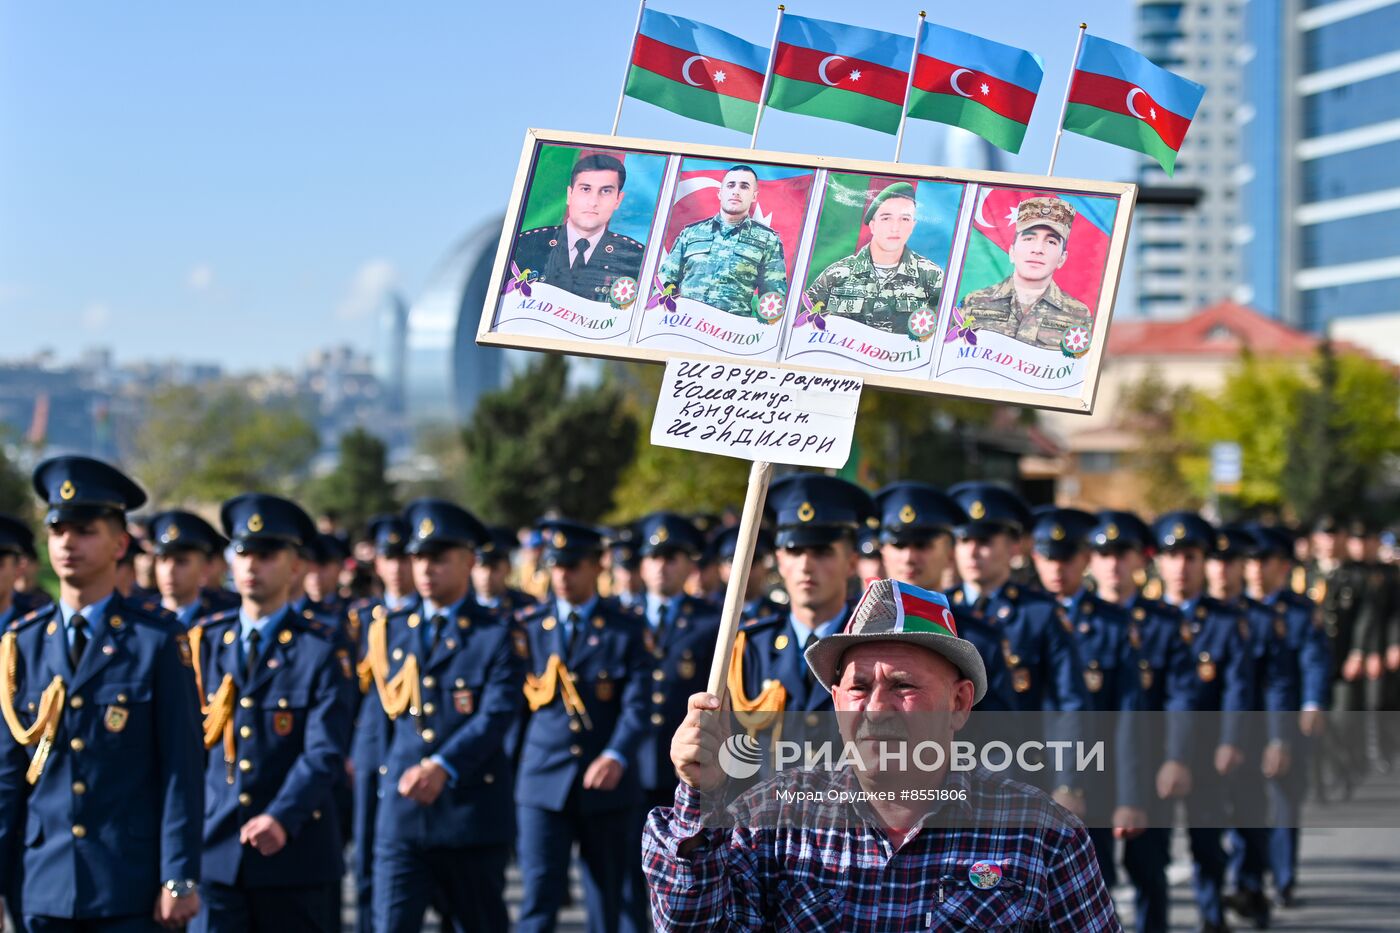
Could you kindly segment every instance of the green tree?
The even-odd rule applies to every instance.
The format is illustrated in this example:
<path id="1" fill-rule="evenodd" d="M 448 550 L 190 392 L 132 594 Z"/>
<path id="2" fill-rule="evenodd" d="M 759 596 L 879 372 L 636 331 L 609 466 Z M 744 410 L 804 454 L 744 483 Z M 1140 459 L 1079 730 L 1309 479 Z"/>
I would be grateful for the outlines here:
<path id="1" fill-rule="evenodd" d="M 1181 508 L 1199 508 L 1204 501 L 1182 472 L 1182 459 L 1196 450 L 1194 442 L 1179 436 L 1175 429 L 1176 413 L 1190 402 L 1191 391 L 1183 388 L 1169 389 L 1158 371 L 1152 369 L 1138 382 L 1125 388 L 1122 403 L 1124 421 L 1139 437 L 1138 447 L 1127 459 L 1128 467 L 1143 477 L 1149 506 L 1154 513 Z"/>
<path id="2" fill-rule="evenodd" d="M 394 511 L 398 508 L 393 484 L 386 478 L 387 448 L 383 441 L 359 426 L 341 437 L 339 461 L 333 471 L 310 482 L 305 493 L 306 501 L 318 512 L 337 512 L 344 527 L 353 529 L 361 527 L 367 519 L 378 513 Z"/>
<path id="3" fill-rule="evenodd" d="M 465 501 L 484 518 L 514 525 L 526 525 L 551 508 L 580 521 L 598 521 L 612 510 L 619 477 L 637 450 L 638 424 L 620 387 L 610 377 L 597 387 L 572 390 L 567 385 L 569 363 L 565 357 L 549 354 L 536 361 L 501 390 L 483 395 L 461 437 L 466 452 Z"/>
<path id="4" fill-rule="evenodd" d="M 1289 459 L 1289 442 L 1296 429 L 1297 412 L 1303 399 L 1311 392 L 1306 373 L 1291 359 L 1261 359 L 1247 353 L 1242 355 L 1238 366 L 1230 372 L 1218 393 L 1193 392 L 1180 410 L 1173 430 L 1183 446 L 1177 457 L 1178 466 L 1197 497 L 1211 496 L 1210 449 L 1215 442 L 1239 443 L 1244 467 L 1238 490 L 1231 497 L 1245 509 L 1274 508 L 1283 502 L 1282 476 Z"/>
<path id="5" fill-rule="evenodd" d="M 247 491 L 287 492 L 303 474 L 319 445 L 314 427 L 289 403 L 258 401 L 232 384 L 209 391 L 183 386 L 160 390 L 150 398 L 148 411 L 125 453 L 134 473 L 156 504 L 216 502 Z"/>
<path id="6" fill-rule="evenodd" d="M 1353 512 L 1368 507 L 1367 493 L 1375 487 L 1388 460 L 1400 453 L 1400 385 L 1391 366 L 1356 354 L 1337 354 L 1330 342 L 1324 342 L 1311 370 L 1315 387 L 1300 400 L 1289 446 L 1289 458 L 1280 480 L 1285 499 L 1299 518 L 1310 522 L 1324 511 Z"/>
<path id="7" fill-rule="evenodd" d="M 7 455 L 4 448 L 0 446 L 0 512 L 30 521 L 35 510 L 36 499 L 28 479 L 14 462 Z"/>
<path id="8" fill-rule="evenodd" d="M 635 457 L 623 473 L 616 494 L 616 506 L 608 517 L 612 521 L 629 520 L 652 511 L 666 509 L 684 513 L 715 512 L 744 501 L 750 467 L 748 461 L 656 445 L 646 441 L 639 444 Z M 627 366 L 619 380 L 626 384 L 628 409 L 639 424 L 650 428 L 657 398 L 664 375 L 664 367 L 640 365 Z"/>

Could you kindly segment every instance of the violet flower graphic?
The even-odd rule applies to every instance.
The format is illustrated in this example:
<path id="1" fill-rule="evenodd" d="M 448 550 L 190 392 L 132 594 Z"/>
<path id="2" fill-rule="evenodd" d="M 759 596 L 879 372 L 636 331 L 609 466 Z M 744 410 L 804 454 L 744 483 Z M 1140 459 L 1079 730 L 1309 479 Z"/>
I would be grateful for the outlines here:
<path id="1" fill-rule="evenodd" d="M 955 306 L 952 310 L 952 320 L 945 334 L 945 344 L 962 339 L 972 346 L 977 346 L 977 339 L 975 335 L 975 320 L 971 314 L 963 315 L 961 306 Z"/>
<path id="2" fill-rule="evenodd" d="M 659 306 L 663 306 L 667 312 L 674 313 L 676 309 L 675 294 L 677 287 L 677 283 L 664 283 L 658 275 L 654 280 L 654 287 L 653 292 L 644 310 L 651 310 Z"/>
<path id="3" fill-rule="evenodd" d="M 794 327 L 800 327 L 810 322 L 818 331 L 825 332 L 826 327 L 824 317 L 827 312 L 823 301 L 818 301 L 814 304 L 804 291 L 802 298 L 803 308 L 798 314 L 794 322 Z"/>
<path id="4" fill-rule="evenodd" d="M 526 297 L 531 297 L 531 290 L 529 284 L 531 270 L 527 269 L 523 271 L 519 269 L 516 263 L 512 261 L 511 266 L 512 278 L 507 280 L 504 287 L 503 294 L 509 294 L 514 291 L 518 290 Z"/>

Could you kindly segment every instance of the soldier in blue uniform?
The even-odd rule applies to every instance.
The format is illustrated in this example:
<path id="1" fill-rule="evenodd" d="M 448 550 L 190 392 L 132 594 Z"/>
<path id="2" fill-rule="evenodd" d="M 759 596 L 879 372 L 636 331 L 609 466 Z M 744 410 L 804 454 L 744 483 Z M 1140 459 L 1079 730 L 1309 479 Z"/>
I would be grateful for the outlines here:
<path id="1" fill-rule="evenodd" d="M 1252 539 L 1244 567 L 1249 594 L 1272 614 L 1269 659 L 1273 680 L 1283 684 L 1286 691 L 1279 704 L 1282 710 L 1299 710 L 1296 726 L 1285 722 L 1286 749 L 1272 773 L 1265 772 L 1270 821 L 1266 850 L 1247 844 L 1240 872 L 1241 887 L 1261 892 L 1264 870 L 1272 872 L 1278 907 L 1294 907 L 1301 803 L 1306 793 L 1311 740 L 1321 735 L 1330 694 L 1333 665 L 1329 642 L 1319 606 L 1305 596 L 1291 591 L 1289 579 L 1293 564 L 1293 537 L 1283 528 L 1252 525 L 1246 528 Z"/>
<path id="2" fill-rule="evenodd" d="M 639 606 L 648 628 L 647 639 L 654 667 L 646 729 L 635 756 L 641 791 L 640 800 L 633 812 L 633 829 L 639 850 L 646 816 L 653 808 L 673 805 L 677 780 L 670 758 L 670 739 L 687 714 L 690 695 L 704 691 L 712 663 L 719 629 L 719 609 L 710 601 L 684 592 L 706 543 L 700 530 L 682 515 L 658 511 L 637 521 L 635 539 L 645 594 Z M 653 929 L 647 921 L 648 891 L 639 859 L 632 859 L 624 895 L 626 915 L 623 929 L 640 933 Z"/>
<path id="3" fill-rule="evenodd" d="M 1089 707 L 1080 660 L 1067 613 L 1042 591 L 1012 582 L 1012 558 L 1031 526 L 1031 511 L 1019 494 L 996 484 L 971 482 L 954 485 L 948 492 L 969 519 L 955 529 L 954 557 L 962 584 L 949 593 L 961 635 L 978 646 L 988 671 L 989 688 L 980 708 L 1021 712 L 1079 713 Z M 1053 773 L 1048 768 L 1026 776 L 1039 784 L 1053 783 L 1053 798 L 1078 816 L 1085 815 L 1083 789 L 1069 772 Z M 1072 723 L 1061 717 L 1049 718 L 1065 730 L 1064 738 L 1074 738 Z M 1030 716 L 1016 719 L 1022 728 L 1037 731 Z"/>
<path id="4" fill-rule="evenodd" d="M 189 643 L 179 624 L 166 613 L 151 613 L 116 592 L 116 563 L 129 543 L 124 514 L 144 504 L 145 494 L 133 481 L 108 464 L 82 457 L 58 457 L 41 462 L 33 474 L 34 489 L 49 507 L 45 519 L 50 557 L 60 582 L 60 601 L 9 622 L 0 638 L 0 699 L 7 727 L 0 734 L 0 883 L 6 887 L 22 873 L 24 923 L 30 931 L 141 931 L 186 924 L 200 908 L 199 822 L 203 807 L 198 710 Z"/>
<path id="5" fill-rule="evenodd" d="M 880 516 L 879 540 L 884 569 L 889 577 L 933 591 L 943 591 L 953 565 L 953 529 L 968 521 L 961 507 L 945 493 L 928 484 L 910 481 L 900 481 L 884 487 L 874 497 Z"/>
<path id="6" fill-rule="evenodd" d="M 17 592 L 14 587 L 27 548 L 32 548 L 33 534 L 25 523 L 9 515 L 0 514 L 0 632 L 7 630 L 10 622 L 27 613 L 18 609 L 16 603 Z M 23 932 L 21 902 L 22 874 L 15 860 L 11 860 L 12 874 L 0 881 L 0 902 L 8 906 L 14 926 Z M 4 911 L 0 908 L 0 926 L 3 926 Z M 0 743 L 8 741 L 0 737 Z"/>
<path id="7" fill-rule="evenodd" d="M 295 603 L 296 610 L 302 612 L 309 610 L 319 616 L 326 616 L 343 623 L 348 604 L 339 591 L 339 577 L 346 561 L 350 556 L 349 546 L 339 536 L 319 531 L 303 549 L 306 559 L 306 571 L 303 581 L 304 596 Z"/>
<path id="8" fill-rule="evenodd" d="M 646 619 L 597 594 L 603 540 L 599 530 L 565 520 L 541 522 L 542 560 L 548 565 L 553 599 L 519 617 L 531 660 L 524 693 L 531 712 L 522 739 L 515 793 L 519 828 L 517 849 L 525 888 L 518 928 L 523 933 L 553 930 L 567 884 L 571 849 L 577 841 L 582 862 L 589 930 L 598 933 L 617 931 L 623 918 L 623 884 L 638 856 L 634 845 L 619 843 L 619 827 L 625 826 L 640 797 L 638 751 L 648 730 L 649 694 L 653 688 L 654 660 L 648 649 Z"/>
<path id="9" fill-rule="evenodd" d="M 377 698 L 362 700 L 351 747 L 352 801 L 351 835 L 354 841 L 353 871 L 356 879 L 356 928 L 359 933 L 370 933 L 373 929 L 373 868 L 374 834 L 381 774 L 389 737 L 389 730 L 361 728 L 359 722 L 368 722 L 367 713 L 377 708 Z M 402 515 L 378 515 L 368 522 L 368 534 L 375 548 L 374 569 L 384 588 L 380 596 L 356 601 L 347 612 L 347 635 L 356 643 L 357 672 L 361 695 L 372 689 L 372 672 L 366 659 L 369 625 L 391 613 L 408 612 L 418 609 L 419 599 L 413 585 L 410 561 L 405 552 L 410 530 Z"/>
<path id="10" fill-rule="evenodd" d="M 1038 514 L 1031 532 L 1035 571 L 1046 592 L 1062 605 L 1074 629 L 1090 711 L 1096 714 L 1097 735 L 1113 735 L 1114 769 L 1105 775 L 1089 775 L 1089 785 L 1084 788 L 1090 835 L 1105 883 L 1111 889 L 1117 884 L 1114 838 L 1132 838 L 1147 827 L 1146 799 L 1147 751 L 1133 715 L 1143 707 L 1137 649 L 1131 637 L 1129 612 L 1086 589 L 1085 576 L 1089 560 L 1089 536 L 1097 522 L 1093 515 L 1078 509 L 1051 508 Z"/>
<path id="11" fill-rule="evenodd" d="M 1225 779 L 1244 764 L 1242 721 L 1235 714 L 1251 708 L 1254 694 L 1254 654 L 1248 617 L 1206 594 L 1205 560 L 1217 541 L 1214 527 L 1194 512 L 1176 511 L 1159 516 L 1152 527 L 1164 599 L 1183 613 L 1182 635 L 1195 655 L 1196 676 L 1190 682 L 1189 710 L 1224 715 L 1198 720 L 1190 730 L 1169 730 L 1167 762 L 1159 773 L 1159 790 L 1166 796 L 1185 796 L 1194 874 L 1195 896 L 1204 932 L 1226 930 L 1223 897 L 1226 862 L 1221 829 L 1228 824 L 1228 806 L 1219 784 L 1206 778 L 1210 771 Z"/>
<path id="12" fill-rule="evenodd" d="M 769 579 L 771 575 L 775 550 L 773 537 L 770 532 L 760 529 L 756 537 L 753 557 L 743 603 L 742 618 L 746 621 L 784 611 L 784 606 L 769 596 Z M 722 581 L 727 587 L 733 568 L 733 562 L 739 533 L 737 525 L 718 531 L 712 542 Z"/>
<path id="13" fill-rule="evenodd" d="M 853 604 L 847 600 L 849 582 L 857 567 L 856 534 L 875 514 L 874 502 L 862 488 L 835 477 L 802 473 L 782 477 L 772 483 L 767 502 L 776 518 L 777 566 L 790 600 L 787 610 L 758 617 L 742 626 L 734 648 L 729 677 L 730 700 L 740 725 L 754 735 L 783 725 L 783 714 L 831 711 L 831 696 L 812 676 L 802 654 L 809 644 L 843 629 Z M 804 725 L 818 726 L 817 716 L 802 720 Z"/>
<path id="14" fill-rule="evenodd" d="M 606 228 L 623 199 L 626 173 L 623 163 L 612 155 L 597 153 L 578 158 L 573 168 L 566 194 L 566 220 L 559 225 L 522 231 L 516 241 L 512 259 L 519 269 L 532 273 L 532 280 L 552 285 L 589 300 L 607 302 L 612 285 L 619 277 L 638 279 L 644 252 L 643 244 Z"/>
<path id="15" fill-rule="evenodd" d="M 15 582 L 19 575 L 21 564 L 27 549 L 32 548 L 33 536 L 29 528 L 22 520 L 0 513 L 0 631 L 4 630 L 12 620 L 28 612 L 19 608 L 17 598 L 20 594 L 15 590 Z"/>
<path id="16" fill-rule="evenodd" d="M 1195 659 L 1183 635 L 1183 619 L 1179 611 L 1163 602 L 1147 598 L 1140 589 L 1152 544 L 1152 531 L 1136 514 L 1123 511 L 1107 510 L 1097 513 L 1095 525 L 1088 534 L 1091 551 L 1089 567 L 1098 597 L 1123 609 L 1129 616 L 1128 640 L 1137 652 L 1137 670 L 1142 710 L 1155 713 L 1185 713 L 1194 697 Z M 1149 828 L 1124 842 L 1122 864 L 1135 888 L 1135 909 L 1138 933 L 1167 933 L 1169 893 L 1166 870 L 1170 860 L 1171 824 L 1174 816 L 1171 802 L 1159 794 L 1146 800 Z M 1144 753 L 1144 773 L 1153 774 L 1163 769 L 1168 742 L 1164 717 L 1139 717 Z"/>
<path id="17" fill-rule="evenodd" d="M 522 712 L 526 645 L 510 620 L 479 605 L 471 592 L 471 572 L 477 550 L 490 534 L 472 514 L 450 502 L 425 498 L 410 504 L 404 513 L 410 532 L 407 546 L 421 603 L 415 608 L 372 620 L 368 635 L 376 696 L 363 707 L 360 729 L 368 731 L 370 746 L 388 748 L 383 760 L 374 841 L 374 930 L 390 933 L 420 930 L 428 904 L 439 904 L 455 930 L 505 931 L 509 924 L 504 901 L 505 871 L 515 827 L 512 810 L 512 771 L 504 743 Z"/>
<path id="18" fill-rule="evenodd" d="M 640 561 L 635 544 L 635 529 L 630 526 L 623 526 L 610 533 L 608 544 L 610 594 L 625 608 L 631 608 L 641 603 L 646 592 L 640 574 Z"/>
<path id="19" fill-rule="evenodd" d="M 227 546 L 228 541 L 206 521 L 193 513 L 172 510 L 159 513 L 148 521 L 155 557 L 155 574 L 163 608 L 174 614 L 185 627 L 189 628 L 199 619 L 227 608 L 203 589 L 208 576 L 210 556 Z"/>
<path id="20" fill-rule="evenodd" d="M 21 544 L 21 554 L 14 586 L 16 612 L 22 615 L 52 603 L 52 596 L 38 585 L 39 559 L 31 537 L 29 541 Z"/>
<path id="21" fill-rule="evenodd" d="M 332 622 L 294 609 L 287 599 L 300 563 L 296 552 L 317 534 L 311 518 L 293 502 L 265 494 L 245 494 L 226 501 L 221 508 L 221 525 L 234 547 L 234 580 L 243 599 L 240 608 L 208 617 L 190 631 L 200 685 L 207 755 L 203 872 L 207 908 L 195 924 L 200 931 L 339 930 L 340 879 L 343 872 L 342 839 L 333 794 L 345 777 L 344 759 L 350 742 L 353 659 Z"/>
<path id="22" fill-rule="evenodd" d="M 536 600 L 525 592 L 508 585 L 507 581 L 511 568 L 511 555 L 518 546 L 518 541 L 514 533 L 507 528 L 497 526 L 488 529 L 488 538 L 476 549 L 476 562 L 472 569 L 471 579 L 474 596 L 478 604 L 489 609 L 506 618 L 510 618 L 518 613 L 535 605 Z"/>

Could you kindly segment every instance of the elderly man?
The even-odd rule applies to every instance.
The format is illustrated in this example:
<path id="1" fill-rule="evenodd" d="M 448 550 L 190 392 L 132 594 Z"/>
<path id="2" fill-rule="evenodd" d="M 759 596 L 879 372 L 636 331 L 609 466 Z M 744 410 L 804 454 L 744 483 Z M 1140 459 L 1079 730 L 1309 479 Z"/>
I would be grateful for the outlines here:
<path id="1" fill-rule="evenodd" d="M 672 744 L 672 759 L 682 780 L 673 806 L 651 812 L 642 855 L 651 888 L 655 923 L 659 930 L 881 930 L 1023 928 L 1082 931 L 1121 930 L 1083 825 L 1038 790 L 982 771 L 916 771 L 869 766 L 886 739 L 927 738 L 945 749 L 987 687 L 984 665 L 975 645 L 959 637 L 946 599 L 937 593 L 887 580 L 874 581 L 843 632 L 814 643 L 804 655 L 813 673 L 832 695 L 845 738 L 857 746 L 864 768 L 780 773 L 742 796 L 723 813 L 725 727 L 716 695 L 696 694 Z M 827 802 L 838 786 L 863 799 L 847 804 L 818 803 L 808 810 L 786 806 L 777 791 L 797 787 Z M 814 810 L 829 819 L 820 826 L 800 820 Z M 916 778 L 923 802 L 903 798 Z"/>

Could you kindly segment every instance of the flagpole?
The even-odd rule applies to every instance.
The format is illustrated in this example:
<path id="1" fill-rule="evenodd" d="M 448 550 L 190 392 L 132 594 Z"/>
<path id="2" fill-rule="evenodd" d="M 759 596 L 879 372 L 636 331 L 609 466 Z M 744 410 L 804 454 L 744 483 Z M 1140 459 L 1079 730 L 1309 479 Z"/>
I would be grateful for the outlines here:
<path id="1" fill-rule="evenodd" d="M 919 11 L 914 46 L 909 69 L 900 121 L 897 132 L 895 149 L 893 161 L 899 162 L 901 153 L 903 136 L 907 120 L 907 109 L 912 88 L 915 70 L 920 50 L 923 27 L 926 16 L 926 11 Z"/>
<path id="2" fill-rule="evenodd" d="M 625 97 L 625 92 L 627 80 L 630 71 L 645 8 L 646 0 L 639 0 L 638 11 L 633 33 L 633 37 L 624 67 L 624 72 L 616 109 L 610 135 L 616 136 Z"/>
<path id="3" fill-rule="evenodd" d="M 1060 113 L 1055 137 L 1046 174 L 1053 175 L 1057 158 L 1058 150 L 1063 132 L 1063 125 L 1067 110 L 1069 96 L 1077 69 L 1083 39 L 1087 29 L 1087 23 L 1081 22 L 1079 29 L 1073 58 Z"/>
<path id="4" fill-rule="evenodd" d="M 751 136 L 750 149 L 755 149 L 760 122 L 765 107 L 768 90 L 770 86 L 777 53 L 778 39 L 786 5 L 780 4 L 776 7 L 778 11 L 770 47 L 770 55 L 762 87 L 755 118 L 754 128 Z"/>

